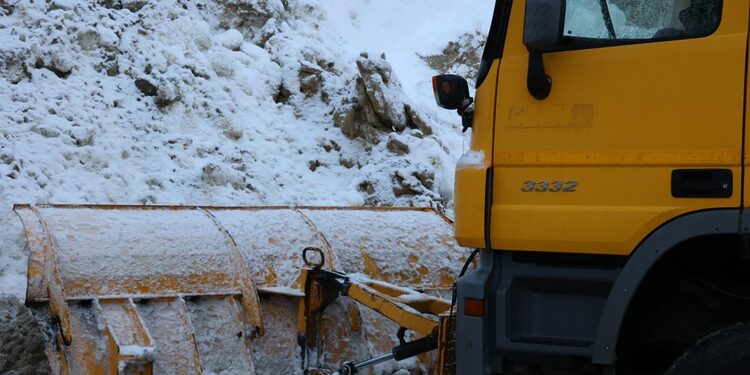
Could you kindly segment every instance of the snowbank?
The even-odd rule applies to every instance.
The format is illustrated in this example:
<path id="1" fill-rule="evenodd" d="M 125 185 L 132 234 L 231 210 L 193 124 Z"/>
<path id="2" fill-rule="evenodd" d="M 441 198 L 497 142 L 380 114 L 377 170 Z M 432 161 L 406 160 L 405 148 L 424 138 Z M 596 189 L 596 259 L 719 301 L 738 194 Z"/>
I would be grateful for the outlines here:
<path id="1" fill-rule="evenodd" d="M 273 204 L 345 205 L 429 205 L 450 211 L 454 165 L 465 148 L 456 117 L 433 106 L 429 77 L 435 73 L 420 56 L 435 55 L 461 35 L 487 31 L 493 1 L 485 0 L 462 4 L 462 17 L 455 17 L 454 2 L 445 0 L 393 1 L 232 0 L 204 2 L 114 0 L 95 2 L 0 0 L 0 133 L 0 288 L 0 292 L 22 296 L 25 286 L 25 256 L 20 225 L 10 210 L 12 203 L 108 203 L 252 205 Z M 350 139 L 334 125 L 333 114 L 349 98 L 356 96 L 357 60 L 364 50 L 377 57 L 383 52 L 402 85 L 403 97 L 434 131 L 431 135 L 414 136 L 410 130 L 382 132 L 376 140 Z M 408 152 L 395 151 L 393 138 L 407 147 Z"/>

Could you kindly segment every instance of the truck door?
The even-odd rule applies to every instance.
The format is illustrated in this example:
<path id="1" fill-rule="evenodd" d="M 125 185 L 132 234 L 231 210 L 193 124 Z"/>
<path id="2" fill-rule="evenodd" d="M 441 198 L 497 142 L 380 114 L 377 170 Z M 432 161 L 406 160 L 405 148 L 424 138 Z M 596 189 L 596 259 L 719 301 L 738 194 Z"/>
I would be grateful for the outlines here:
<path id="1" fill-rule="evenodd" d="M 525 0 L 514 1 L 497 88 L 493 159 L 494 177 L 491 212 L 491 245 L 496 249 L 628 255 L 651 231 L 673 218 L 695 210 L 742 206 L 742 159 L 748 13 L 748 1 L 720 0 L 568 0 L 564 11 L 563 36 L 556 51 L 542 54 L 543 67 L 553 83 L 547 98 L 534 98 L 527 85 L 530 54 L 524 43 Z"/>

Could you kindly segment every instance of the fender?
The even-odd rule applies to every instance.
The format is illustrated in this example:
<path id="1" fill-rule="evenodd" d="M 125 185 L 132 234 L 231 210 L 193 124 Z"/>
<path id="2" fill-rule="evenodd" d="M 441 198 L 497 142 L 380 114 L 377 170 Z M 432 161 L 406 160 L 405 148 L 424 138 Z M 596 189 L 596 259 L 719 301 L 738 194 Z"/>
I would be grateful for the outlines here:
<path id="1" fill-rule="evenodd" d="M 592 362 L 597 364 L 608 365 L 614 365 L 618 340 L 622 324 L 631 302 L 642 282 L 649 272 L 660 259 L 679 244 L 695 237 L 714 234 L 740 234 L 740 223 L 743 213 L 741 209 L 721 209 L 717 210 L 702 211 L 684 215 L 664 224 L 649 235 L 636 249 L 618 276 L 609 295 L 601 316 L 594 344 Z"/>

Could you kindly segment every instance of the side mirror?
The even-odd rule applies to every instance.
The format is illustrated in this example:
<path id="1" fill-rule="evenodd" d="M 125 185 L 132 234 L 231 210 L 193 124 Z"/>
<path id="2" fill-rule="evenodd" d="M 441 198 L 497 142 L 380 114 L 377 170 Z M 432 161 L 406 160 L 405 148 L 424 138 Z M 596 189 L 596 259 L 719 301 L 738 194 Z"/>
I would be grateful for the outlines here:
<path id="1" fill-rule="evenodd" d="M 456 110 L 462 119 L 463 133 L 473 126 L 473 109 L 471 106 L 474 100 L 470 95 L 468 83 L 465 78 L 457 75 L 445 74 L 432 77 L 433 89 L 436 101 L 439 107 L 451 110 Z"/>
<path id="2" fill-rule="evenodd" d="M 465 78 L 457 75 L 448 74 L 433 76 L 432 82 L 433 84 L 433 89 L 438 106 L 451 110 L 462 110 L 469 106 L 473 101 L 470 95 L 468 83 Z"/>
<path id="3" fill-rule="evenodd" d="M 524 30 L 524 43 L 529 51 L 529 58 L 527 82 L 527 87 L 531 95 L 538 100 L 544 100 L 550 95 L 552 87 L 552 79 L 546 72 L 544 66 L 543 53 L 554 51 L 559 45 L 562 40 L 566 9 L 566 0 L 527 0 L 526 7 Z"/>
<path id="4" fill-rule="evenodd" d="M 563 29 L 565 20 L 566 6 L 566 0 L 527 0 L 526 5 L 524 32 L 524 43 L 530 51 L 542 53 L 552 51 L 559 45 L 563 35 Z"/>

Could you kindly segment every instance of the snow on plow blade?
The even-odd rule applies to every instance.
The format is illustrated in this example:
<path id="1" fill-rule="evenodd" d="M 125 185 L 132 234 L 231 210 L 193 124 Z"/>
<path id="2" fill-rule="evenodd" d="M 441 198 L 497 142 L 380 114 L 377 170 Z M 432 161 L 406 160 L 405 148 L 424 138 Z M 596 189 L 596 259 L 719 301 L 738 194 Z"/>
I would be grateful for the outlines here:
<path id="1" fill-rule="evenodd" d="M 298 343 L 297 320 L 305 318 L 297 309 L 305 287 L 298 280 L 303 263 L 302 248 L 317 247 L 324 251 L 326 269 L 349 274 L 357 274 L 449 298 L 450 287 L 467 254 L 453 240 L 453 229 L 449 220 L 430 209 L 313 207 L 242 207 L 16 205 L 14 209 L 23 223 L 30 253 L 26 301 L 46 336 L 46 352 L 55 374 L 237 374 L 295 374 L 311 368 L 337 368 L 342 361 L 368 359 L 395 346 L 398 326 L 349 300 L 339 299 L 325 313 L 318 339 L 324 346 L 313 361 Z M 435 356 L 422 356 L 411 366 L 431 373 Z"/>

